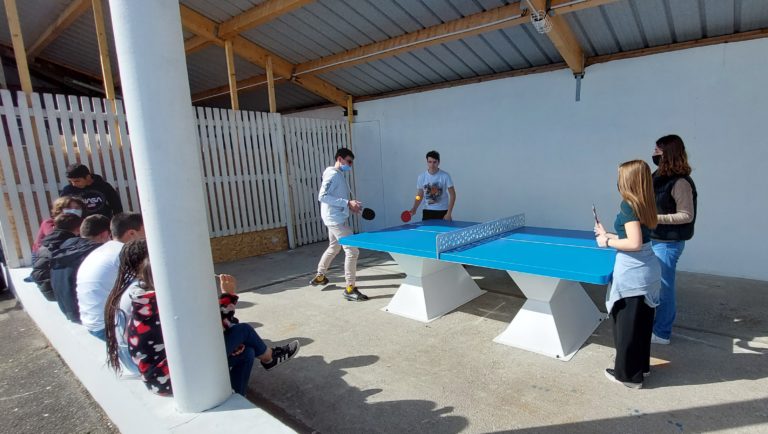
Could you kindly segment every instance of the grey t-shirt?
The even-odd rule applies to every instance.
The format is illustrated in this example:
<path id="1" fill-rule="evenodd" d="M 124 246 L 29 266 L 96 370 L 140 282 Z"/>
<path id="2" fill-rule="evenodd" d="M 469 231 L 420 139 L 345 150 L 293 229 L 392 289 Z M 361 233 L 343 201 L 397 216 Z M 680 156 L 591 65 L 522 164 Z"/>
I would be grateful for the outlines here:
<path id="1" fill-rule="evenodd" d="M 425 209 L 432 210 L 448 210 L 449 204 L 449 196 L 448 189 L 454 186 L 451 178 L 449 174 L 442 170 L 438 170 L 435 174 L 431 174 L 427 171 L 419 175 L 417 183 L 417 188 L 423 192 L 422 196 L 425 204 Z"/>

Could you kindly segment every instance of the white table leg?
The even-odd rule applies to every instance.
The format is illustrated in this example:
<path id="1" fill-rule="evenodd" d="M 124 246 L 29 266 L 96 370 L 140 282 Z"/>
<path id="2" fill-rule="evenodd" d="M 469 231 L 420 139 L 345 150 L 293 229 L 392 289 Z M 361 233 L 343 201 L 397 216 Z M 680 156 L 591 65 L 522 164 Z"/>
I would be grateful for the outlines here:
<path id="1" fill-rule="evenodd" d="M 569 361 L 605 317 L 597 308 L 588 296 L 581 284 L 577 282 L 548 277 L 507 271 L 528 299 L 503 333 L 497 336 L 493 341 L 534 352 L 565 361 Z"/>
<path id="2" fill-rule="evenodd" d="M 451 263 L 430 259 L 392 253 L 392 256 L 406 274 L 406 278 L 388 305 L 383 310 L 401 316 L 423 322 L 429 322 L 451 311 L 484 293 L 460 264 Z"/>

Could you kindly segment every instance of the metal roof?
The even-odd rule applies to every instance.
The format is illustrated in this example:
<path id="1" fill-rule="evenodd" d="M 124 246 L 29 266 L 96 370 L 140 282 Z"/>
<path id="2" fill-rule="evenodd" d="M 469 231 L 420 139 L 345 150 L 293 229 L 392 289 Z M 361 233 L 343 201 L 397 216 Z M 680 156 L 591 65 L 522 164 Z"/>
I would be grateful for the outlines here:
<path id="1" fill-rule="evenodd" d="M 513 0 L 317 0 L 260 26 L 241 32 L 242 36 L 294 64 L 303 63 L 517 2 Z M 530 22 L 359 64 L 320 73 L 318 77 L 356 97 L 372 95 L 563 62 L 562 57 L 546 35 L 536 33 Z M 606 55 L 688 41 L 768 28 L 768 0 L 620 0 L 608 4 L 563 15 L 587 57 Z M 44 58 L 96 75 L 100 75 L 98 50 L 91 11 L 83 15 L 39 55 Z M 191 93 L 195 93 L 228 84 L 224 48 L 212 45 L 187 55 Z M 30 46 L 73 0 L 17 0 L 25 42 Z M 180 0 L 182 4 L 218 23 L 224 22 L 266 0 Z M 292 83 L 277 82 L 278 107 L 284 110 L 323 104 L 322 98 Z M 266 105 L 266 89 L 262 86 L 240 92 L 241 108 L 263 110 Z M 264 69 L 236 57 L 236 70 L 238 79 L 264 74 Z M 4 9 L 0 8 L 0 44 L 11 45 Z M 225 96 L 201 101 L 196 104 L 227 106 L 229 98 Z M 117 63 L 111 46 L 113 70 L 117 73 Z M 185 30 L 185 39 L 194 35 Z M 107 18 L 108 34 L 112 25 Z"/>

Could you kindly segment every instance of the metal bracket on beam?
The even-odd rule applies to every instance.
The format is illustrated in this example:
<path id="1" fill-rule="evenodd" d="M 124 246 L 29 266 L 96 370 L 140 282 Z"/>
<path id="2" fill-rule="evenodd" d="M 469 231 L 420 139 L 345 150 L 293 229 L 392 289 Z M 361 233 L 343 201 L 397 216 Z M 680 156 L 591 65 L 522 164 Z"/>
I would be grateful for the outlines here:
<path id="1" fill-rule="evenodd" d="M 346 117 L 348 116 L 348 111 L 349 110 L 345 109 L 343 111 L 343 116 Z M 358 115 L 358 111 L 357 109 L 353 109 L 353 116 L 357 116 Z"/>
<path id="2" fill-rule="evenodd" d="M 574 78 L 576 79 L 576 92 L 575 101 L 578 102 L 580 101 L 581 81 L 584 77 L 585 74 L 583 72 L 579 74 L 574 74 Z"/>

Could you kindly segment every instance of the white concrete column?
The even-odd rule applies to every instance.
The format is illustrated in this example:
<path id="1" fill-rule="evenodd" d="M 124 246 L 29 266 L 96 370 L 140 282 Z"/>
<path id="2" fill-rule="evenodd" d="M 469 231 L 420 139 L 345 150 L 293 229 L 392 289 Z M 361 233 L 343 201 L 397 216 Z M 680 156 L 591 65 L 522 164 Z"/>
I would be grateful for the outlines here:
<path id="1" fill-rule="evenodd" d="M 207 223 L 198 141 L 195 133 L 178 0 L 110 0 L 110 6 L 118 61 L 141 203 L 174 393 L 178 410 L 184 412 L 199 412 L 213 407 L 224 401 L 231 393 L 221 324 L 216 296 L 214 275 Z"/>

